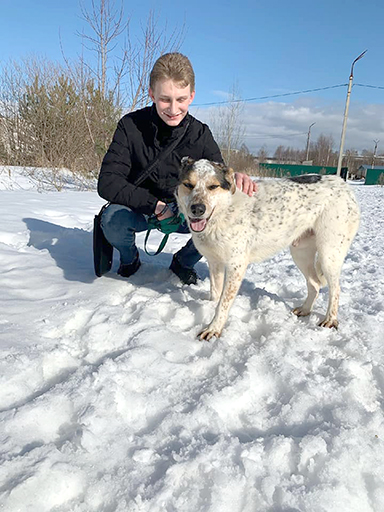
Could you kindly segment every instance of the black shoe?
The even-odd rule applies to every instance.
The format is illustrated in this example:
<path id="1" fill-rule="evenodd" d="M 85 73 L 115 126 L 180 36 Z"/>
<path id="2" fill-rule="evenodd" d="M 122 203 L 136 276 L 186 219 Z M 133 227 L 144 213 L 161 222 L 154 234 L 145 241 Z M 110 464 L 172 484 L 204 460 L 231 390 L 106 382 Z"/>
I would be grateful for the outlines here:
<path id="1" fill-rule="evenodd" d="M 132 263 L 128 264 L 125 264 L 121 263 L 116 273 L 123 277 L 129 277 L 134 274 L 138 270 L 141 265 L 140 258 L 139 260 L 139 255 L 138 252 L 135 258 Z"/>
<path id="2" fill-rule="evenodd" d="M 192 284 L 196 284 L 198 279 L 196 271 L 192 268 L 183 267 L 178 261 L 174 255 L 170 266 L 170 270 L 176 275 L 177 275 L 182 283 L 188 285 Z"/>

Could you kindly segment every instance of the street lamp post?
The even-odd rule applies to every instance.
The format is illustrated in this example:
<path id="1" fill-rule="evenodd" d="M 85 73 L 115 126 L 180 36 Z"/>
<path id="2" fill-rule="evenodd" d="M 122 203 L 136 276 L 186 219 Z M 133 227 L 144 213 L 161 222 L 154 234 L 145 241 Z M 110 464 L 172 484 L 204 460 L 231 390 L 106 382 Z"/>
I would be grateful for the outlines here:
<path id="1" fill-rule="evenodd" d="M 375 161 L 377 153 L 377 148 L 379 140 L 374 140 L 374 144 L 375 143 L 373 155 L 371 168 L 373 169 L 375 164 Z"/>
<path id="2" fill-rule="evenodd" d="M 353 62 L 351 68 L 351 72 L 349 77 L 349 81 L 346 101 L 342 131 L 339 151 L 339 155 L 337 169 L 337 175 L 340 176 L 341 172 L 341 168 L 343 155 L 344 143 L 345 141 L 346 129 L 348 114 L 350 100 L 350 96 L 352 87 L 353 77 L 353 72 L 354 64 L 360 59 L 364 56 L 367 50 L 363 51 Z"/>
<path id="3" fill-rule="evenodd" d="M 306 161 L 308 161 L 309 155 L 310 137 L 311 127 L 316 123 L 314 122 L 309 126 L 307 139 L 306 152 Z"/>

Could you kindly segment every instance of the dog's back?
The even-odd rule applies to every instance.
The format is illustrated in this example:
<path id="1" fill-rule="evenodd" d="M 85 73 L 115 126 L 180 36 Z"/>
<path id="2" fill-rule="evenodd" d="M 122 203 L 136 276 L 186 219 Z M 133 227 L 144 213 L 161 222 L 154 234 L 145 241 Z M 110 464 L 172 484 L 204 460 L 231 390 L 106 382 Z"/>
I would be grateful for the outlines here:
<path id="1" fill-rule="evenodd" d="M 202 254 L 207 250 L 211 251 L 217 246 L 219 254 L 223 250 L 217 242 L 218 233 L 222 233 L 231 245 L 235 245 L 243 252 L 248 252 L 250 261 L 256 262 L 261 261 L 289 246 L 306 232 L 312 230 L 316 233 L 328 232 L 340 225 L 346 226 L 350 224 L 357 227 L 359 216 L 358 206 L 349 186 L 341 178 L 334 176 L 317 176 L 316 181 L 307 183 L 289 179 L 267 179 L 258 181 L 258 192 L 251 198 L 238 190 L 231 198 L 231 203 L 215 214 L 204 233 L 196 234 L 196 241 Z"/>

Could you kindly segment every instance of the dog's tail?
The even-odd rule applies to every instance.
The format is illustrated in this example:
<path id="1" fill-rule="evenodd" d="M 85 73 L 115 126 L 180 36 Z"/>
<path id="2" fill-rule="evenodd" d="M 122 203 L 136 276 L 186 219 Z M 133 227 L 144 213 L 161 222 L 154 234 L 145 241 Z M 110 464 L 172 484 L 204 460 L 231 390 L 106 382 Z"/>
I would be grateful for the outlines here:
<path id="1" fill-rule="evenodd" d="M 315 264 L 315 268 L 318 278 L 319 279 L 321 288 L 325 287 L 327 285 L 327 281 L 322 270 L 320 262 L 317 256 Z"/>

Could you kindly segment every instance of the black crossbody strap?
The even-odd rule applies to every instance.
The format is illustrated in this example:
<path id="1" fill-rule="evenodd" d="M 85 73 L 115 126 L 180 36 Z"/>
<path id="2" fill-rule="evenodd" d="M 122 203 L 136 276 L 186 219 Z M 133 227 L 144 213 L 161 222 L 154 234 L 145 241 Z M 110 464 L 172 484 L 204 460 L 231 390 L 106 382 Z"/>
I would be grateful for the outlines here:
<path id="1" fill-rule="evenodd" d="M 152 161 L 149 165 L 140 175 L 134 183 L 133 185 L 137 187 L 149 177 L 160 161 L 165 159 L 177 146 L 183 138 L 187 131 L 190 123 L 188 122 L 185 128 L 180 136 L 168 146 L 163 149 L 157 156 L 155 160 Z"/>
<path id="2" fill-rule="evenodd" d="M 101 217 L 105 210 L 111 203 L 112 202 L 109 202 L 105 204 L 101 209 L 98 215 L 101 219 Z"/>

